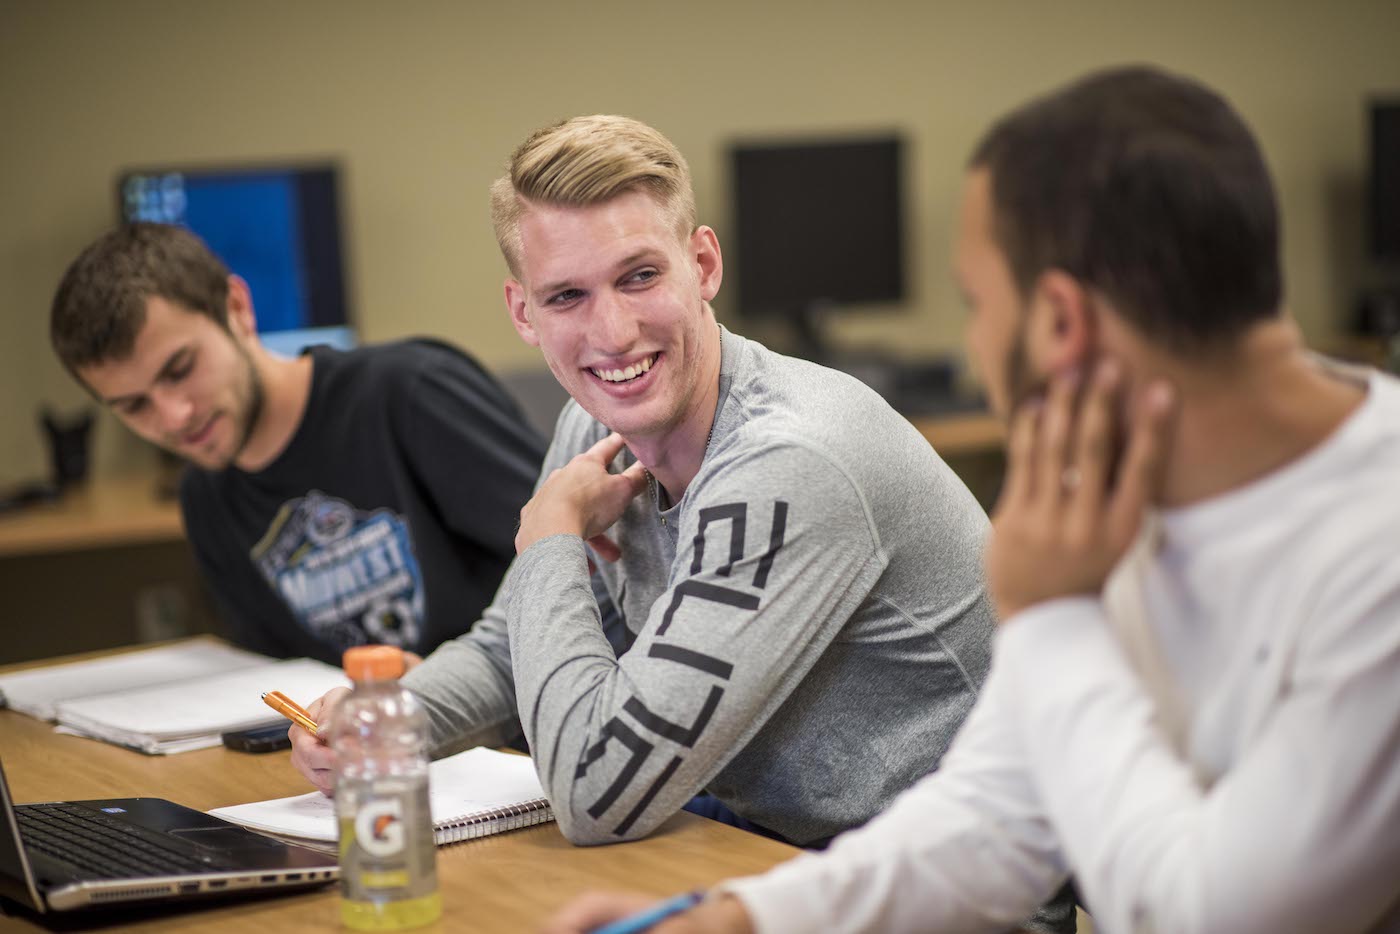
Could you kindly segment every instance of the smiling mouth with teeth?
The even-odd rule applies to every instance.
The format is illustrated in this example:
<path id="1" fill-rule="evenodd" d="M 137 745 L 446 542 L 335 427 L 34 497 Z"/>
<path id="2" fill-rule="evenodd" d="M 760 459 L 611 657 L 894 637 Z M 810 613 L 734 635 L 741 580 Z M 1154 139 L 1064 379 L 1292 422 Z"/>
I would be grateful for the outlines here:
<path id="1" fill-rule="evenodd" d="M 623 369 L 604 370 L 589 368 L 590 372 L 598 378 L 608 382 L 623 382 L 631 380 L 649 371 L 658 356 L 654 354 L 640 362 Z"/>

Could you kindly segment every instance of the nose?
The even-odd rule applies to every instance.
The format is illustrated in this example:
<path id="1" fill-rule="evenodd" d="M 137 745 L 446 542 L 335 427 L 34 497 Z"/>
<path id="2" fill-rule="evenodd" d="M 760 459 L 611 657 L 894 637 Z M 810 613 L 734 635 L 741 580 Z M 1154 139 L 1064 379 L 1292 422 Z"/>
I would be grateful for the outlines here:
<path id="1" fill-rule="evenodd" d="M 593 327 L 595 345 L 601 351 L 611 354 L 624 354 L 635 346 L 639 336 L 637 314 L 624 297 L 611 290 L 604 290 L 595 301 Z"/>
<path id="2" fill-rule="evenodd" d="M 158 389 L 152 393 L 151 399 L 152 407 L 155 411 L 159 429 L 165 434 L 174 435 L 188 428 L 194 409 L 193 403 L 185 393 L 172 389 Z"/>

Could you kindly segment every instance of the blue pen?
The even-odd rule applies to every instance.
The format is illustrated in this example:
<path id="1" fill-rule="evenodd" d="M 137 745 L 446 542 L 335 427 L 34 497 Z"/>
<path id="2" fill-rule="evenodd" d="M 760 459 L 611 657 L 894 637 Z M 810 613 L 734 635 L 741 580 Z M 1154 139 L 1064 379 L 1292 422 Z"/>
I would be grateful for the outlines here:
<path id="1" fill-rule="evenodd" d="M 642 911 L 595 929 L 590 934 L 636 934 L 647 930 L 670 916 L 686 911 L 698 904 L 704 897 L 704 892 L 690 892 L 669 899 Z"/>

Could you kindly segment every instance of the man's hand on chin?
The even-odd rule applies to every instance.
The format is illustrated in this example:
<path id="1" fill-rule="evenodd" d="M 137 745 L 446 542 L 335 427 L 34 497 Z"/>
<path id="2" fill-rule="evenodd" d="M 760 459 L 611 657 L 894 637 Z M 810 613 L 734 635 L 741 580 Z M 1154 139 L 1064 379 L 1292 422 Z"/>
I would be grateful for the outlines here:
<path id="1" fill-rule="evenodd" d="M 1137 536 L 1146 509 L 1158 491 L 1176 404 L 1171 386 L 1160 382 L 1147 386 L 1124 426 L 1119 425 L 1125 391 L 1122 370 L 1115 360 L 1102 360 L 1083 388 L 1075 373 L 1055 378 L 1044 401 L 1023 405 L 1012 420 L 1005 484 L 992 518 L 993 529 L 986 553 L 987 578 L 999 620 L 1003 623 L 1028 606 L 1062 597 L 1100 594 L 1109 575 Z"/>
<path id="2" fill-rule="evenodd" d="M 571 534 L 586 539 L 600 557 L 612 561 L 620 557 L 620 548 L 604 534 L 619 518 L 629 502 L 647 488 L 645 469 L 639 461 L 620 474 L 610 474 L 607 468 L 624 446 L 622 437 L 614 432 L 564 466 L 554 470 L 522 510 L 520 528 L 515 539 L 517 554 L 522 553 L 537 541 L 555 534 Z"/>

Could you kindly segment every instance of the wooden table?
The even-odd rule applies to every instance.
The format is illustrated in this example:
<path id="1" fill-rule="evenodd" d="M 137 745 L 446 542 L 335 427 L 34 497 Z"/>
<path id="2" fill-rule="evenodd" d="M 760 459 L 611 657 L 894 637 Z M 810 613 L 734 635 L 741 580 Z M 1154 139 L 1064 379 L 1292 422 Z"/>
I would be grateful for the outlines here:
<path id="1" fill-rule="evenodd" d="M 0 516 L 0 556 L 47 554 L 81 549 L 175 541 L 182 539 L 183 529 L 178 502 L 156 498 L 156 474 L 150 473 L 126 477 L 94 479 L 66 493 L 53 503 L 35 505 L 20 511 Z"/>
<path id="2" fill-rule="evenodd" d="M 759 872 L 796 854 L 795 848 L 682 812 L 644 841 L 585 849 L 568 844 L 553 823 L 438 849 L 438 871 L 445 909 L 442 921 L 419 930 L 427 932 L 515 932 L 532 930 L 573 896 L 593 888 L 633 889 L 662 896 L 712 884 L 726 877 Z M 165 797 L 202 810 L 238 803 L 305 792 L 308 786 L 290 765 L 288 752 L 251 755 L 219 748 L 163 757 L 149 757 L 92 740 L 54 734 L 51 725 L 10 711 L 0 711 L 0 752 L 15 802 L 143 795 Z M 216 906 L 98 913 L 90 916 L 93 927 L 106 931 L 296 932 L 340 930 L 335 886 L 307 893 L 224 902 Z M 0 916 L 0 932 L 44 930 L 29 918 Z M 65 928 L 82 920 L 73 912 L 61 920 Z"/>
<path id="3" fill-rule="evenodd" d="M 1000 420 L 988 412 L 970 412 L 954 415 L 926 416 L 908 416 L 911 423 L 943 458 L 963 455 L 996 452 L 1002 448 L 1005 436 L 1004 427 Z"/>

